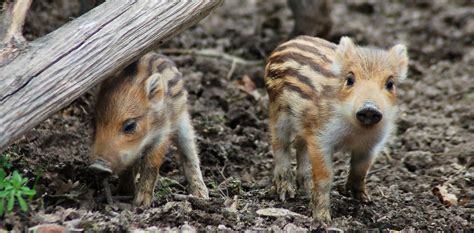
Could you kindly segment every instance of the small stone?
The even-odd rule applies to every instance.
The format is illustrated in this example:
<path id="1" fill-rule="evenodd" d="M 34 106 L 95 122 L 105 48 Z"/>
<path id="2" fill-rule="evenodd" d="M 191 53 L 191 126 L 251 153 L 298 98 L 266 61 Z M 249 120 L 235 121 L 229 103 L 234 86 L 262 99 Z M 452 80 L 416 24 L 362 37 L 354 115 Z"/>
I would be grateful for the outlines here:
<path id="1" fill-rule="evenodd" d="M 302 232 L 300 233 L 306 232 L 308 231 L 304 228 L 299 227 L 291 223 L 289 223 L 286 225 L 285 226 L 283 230 L 285 232 L 293 232 L 297 233 Z"/>
<path id="2" fill-rule="evenodd" d="M 185 224 L 180 227 L 180 231 L 178 232 L 187 233 L 192 233 L 197 232 L 197 229 L 194 227 L 190 225 L 186 222 L 185 223 Z"/>
<path id="3" fill-rule="evenodd" d="M 278 233 L 282 233 L 284 232 L 280 227 L 276 225 L 273 225 L 269 228 L 270 232 Z"/>
<path id="4" fill-rule="evenodd" d="M 149 227 L 145 229 L 130 229 L 130 232 L 135 233 L 152 233 L 165 232 L 169 232 L 169 229 L 165 228 L 159 229 L 158 227 L 154 226 L 153 227 Z"/>
<path id="5" fill-rule="evenodd" d="M 33 233 L 62 233 L 69 232 L 69 229 L 63 226 L 62 226 L 55 224 L 41 224 L 43 225 L 38 225 L 34 227 L 28 229 L 28 232 Z"/>
<path id="6" fill-rule="evenodd" d="M 164 205 L 163 210 L 163 212 L 166 213 L 168 212 L 178 204 L 175 202 L 170 201 L 172 202 L 168 202 Z"/>
<path id="7" fill-rule="evenodd" d="M 406 159 L 405 157 L 404 164 L 405 166 L 409 171 L 414 172 L 417 170 L 424 168 L 429 165 L 432 161 L 432 157 L 431 153 L 426 152 L 422 151 L 411 151 L 406 154 Z"/>
<path id="8" fill-rule="evenodd" d="M 328 228 L 326 229 L 328 233 L 343 233 L 344 231 L 342 229 L 336 228 Z"/>
<path id="9" fill-rule="evenodd" d="M 286 209 L 280 208 L 264 208 L 266 209 L 261 209 L 256 212 L 258 215 L 276 217 L 282 217 L 291 216 L 296 217 L 307 218 L 306 216 L 302 215 Z"/>

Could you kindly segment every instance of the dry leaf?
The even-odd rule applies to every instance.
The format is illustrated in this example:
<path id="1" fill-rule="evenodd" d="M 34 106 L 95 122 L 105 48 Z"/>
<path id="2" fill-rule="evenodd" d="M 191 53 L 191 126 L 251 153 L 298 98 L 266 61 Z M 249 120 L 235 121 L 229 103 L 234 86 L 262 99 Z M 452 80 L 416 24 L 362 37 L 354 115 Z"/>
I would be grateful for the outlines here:
<path id="1" fill-rule="evenodd" d="M 59 222 L 61 217 L 55 214 L 46 214 L 43 212 L 39 212 L 34 216 L 34 220 L 40 223 L 52 223 Z"/>
<path id="2" fill-rule="evenodd" d="M 256 89 L 256 85 L 255 84 L 248 75 L 244 75 L 242 78 L 242 79 L 234 81 L 234 82 L 239 88 L 240 89 L 249 94 L 255 90 Z"/>
<path id="3" fill-rule="evenodd" d="M 458 200 L 456 196 L 454 194 L 448 193 L 448 192 L 445 186 L 438 185 L 432 189 L 433 194 L 439 198 L 440 202 L 447 206 L 455 206 L 458 204 Z"/>
<path id="4" fill-rule="evenodd" d="M 233 212 L 233 213 L 237 212 L 238 202 L 238 198 L 236 194 L 231 200 L 231 198 L 227 198 L 224 202 L 225 207 L 226 205 L 226 210 L 230 211 L 228 212 Z"/>
<path id="5" fill-rule="evenodd" d="M 242 78 L 242 79 L 234 81 L 234 84 L 241 90 L 255 98 L 256 100 L 260 99 L 261 95 L 260 94 L 256 89 L 256 85 L 248 75 L 244 75 Z"/>

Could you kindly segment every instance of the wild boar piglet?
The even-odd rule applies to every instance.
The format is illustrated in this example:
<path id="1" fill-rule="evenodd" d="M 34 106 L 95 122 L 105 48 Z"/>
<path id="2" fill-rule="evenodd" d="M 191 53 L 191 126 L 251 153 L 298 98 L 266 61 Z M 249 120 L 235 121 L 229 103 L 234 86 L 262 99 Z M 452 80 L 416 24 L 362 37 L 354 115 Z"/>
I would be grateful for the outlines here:
<path id="1" fill-rule="evenodd" d="M 281 200 L 295 196 L 294 177 L 291 171 L 290 150 L 292 143 L 296 148 L 297 167 L 296 182 L 299 188 L 311 196 L 313 218 L 327 222 L 330 222 L 330 192 L 333 179 L 332 154 L 339 150 L 350 152 L 351 156 L 350 171 L 345 188 L 356 198 L 365 201 L 369 200 L 365 183 L 367 173 L 376 156 L 381 150 L 394 129 L 397 115 L 397 84 L 406 77 L 408 61 L 407 50 L 404 45 L 398 44 L 387 50 L 356 46 L 349 37 L 342 37 L 337 45 L 316 37 L 301 36 L 287 42 L 276 48 L 269 58 L 265 72 L 265 81 L 269 99 L 269 107 L 270 127 L 274 160 L 274 169 L 273 186 Z"/>
<path id="2" fill-rule="evenodd" d="M 98 95 L 95 118 L 95 131 L 91 157 L 93 163 L 90 167 L 103 172 L 119 175 L 119 192 L 124 193 L 134 193 L 134 205 L 150 206 L 153 199 L 153 192 L 161 164 L 170 145 L 173 141 L 178 150 L 185 177 L 188 183 L 188 189 L 191 194 L 199 197 L 208 198 L 208 191 L 203 181 L 195 140 L 194 131 L 187 106 L 187 94 L 182 76 L 172 61 L 161 55 L 154 53 L 148 53 L 122 71 L 103 82 Z"/>

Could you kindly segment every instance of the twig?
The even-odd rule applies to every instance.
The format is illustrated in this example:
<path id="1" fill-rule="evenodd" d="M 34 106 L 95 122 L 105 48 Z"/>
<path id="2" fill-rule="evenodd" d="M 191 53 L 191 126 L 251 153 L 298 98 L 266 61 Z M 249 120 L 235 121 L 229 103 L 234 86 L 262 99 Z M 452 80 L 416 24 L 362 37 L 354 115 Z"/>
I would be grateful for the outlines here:
<path id="1" fill-rule="evenodd" d="M 182 185 L 177 181 L 173 179 L 165 177 L 160 176 L 159 178 L 159 182 L 169 182 L 169 183 L 177 186 L 183 190 L 186 190 L 186 187 Z"/>
<path id="2" fill-rule="evenodd" d="M 128 201 L 133 199 L 133 196 L 112 196 L 111 198 L 116 201 Z M 104 201 L 104 199 L 108 199 L 107 198 L 104 194 L 104 196 L 100 196 L 96 198 L 96 202 L 100 203 Z"/>
<path id="3" fill-rule="evenodd" d="M 235 70 L 236 66 L 236 61 L 234 60 L 233 59 L 231 67 L 226 77 L 227 80 L 230 80 Z"/>
<path id="4" fill-rule="evenodd" d="M 186 195 L 174 193 L 172 195 L 173 199 L 178 201 L 193 200 L 199 200 L 203 198 L 196 197 L 191 195 Z"/>
<path id="5" fill-rule="evenodd" d="M 378 191 L 379 191 L 382 197 L 387 198 L 387 197 L 380 188 L 381 187 L 378 187 Z"/>
<path id="6" fill-rule="evenodd" d="M 227 178 L 224 174 L 225 168 L 226 170 L 226 166 L 225 164 L 222 168 L 222 169 L 219 170 L 220 175 L 224 178 L 225 181 Z"/>
<path id="7" fill-rule="evenodd" d="M 384 148 L 383 153 L 384 157 L 389 161 L 392 161 L 393 159 L 390 154 L 390 152 L 388 148 L 386 148 L 388 147 Z"/>
<path id="8" fill-rule="evenodd" d="M 199 50 L 195 49 L 161 49 L 160 51 L 165 54 L 186 54 L 214 58 L 227 60 L 234 63 L 241 65 L 245 65 L 250 66 L 254 65 L 259 65 L 263 64 L 263 61 L 259 60 L 247 60 L 243 58 L 232 55 L 213 49 L 203 49 Z"/>
<path id="9" fill-rule="evenodd" d="M 377 169 L 372 170 L 368 172 L 368 175 L 371 175 L 379 172 L 389 167 L 390 167 L 390 165 L 386 165 L 384 166 L 383 166 Z M 341 178 L 335 179 L 334 184 L 336 185 L 341 183 L 346 179 L 343 177 L 339 177 Z"/>
<path id="10" fill-rule="evenodd" d="M 372 170 L 368 172 L 368 175 L 371 175 L 379 172 L 380 171 L 381 171 L 389 167 L 390 167 L 390 165 L 386 165 L 384 166 L 383 166 L 377 169 Z"/>

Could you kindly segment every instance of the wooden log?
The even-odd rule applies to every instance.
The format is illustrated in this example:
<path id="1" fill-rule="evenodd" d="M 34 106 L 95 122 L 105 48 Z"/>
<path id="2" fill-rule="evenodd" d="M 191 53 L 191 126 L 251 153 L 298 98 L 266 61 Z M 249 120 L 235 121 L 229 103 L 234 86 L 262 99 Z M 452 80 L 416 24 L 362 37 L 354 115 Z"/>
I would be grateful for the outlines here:
<path id="1" fill-rule="evenodd" d="M 0 153 L 10 143 L 51 115 L 70 103 L 96 84 L 138 58 L 149 50 L 201 20 L 223 0 L 182 0 L 178 1 L 158 0 L 109 0 L 95 8 L 86 14 L 76 19 L 53 32 L 29 44 L 27 49 L 6 65 L 0 65 Z"/>

